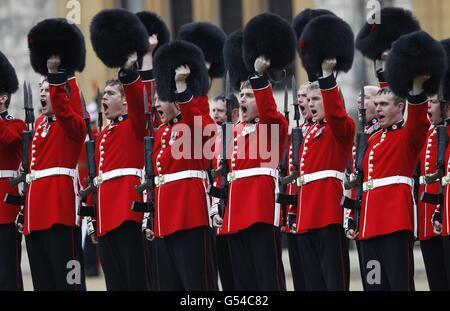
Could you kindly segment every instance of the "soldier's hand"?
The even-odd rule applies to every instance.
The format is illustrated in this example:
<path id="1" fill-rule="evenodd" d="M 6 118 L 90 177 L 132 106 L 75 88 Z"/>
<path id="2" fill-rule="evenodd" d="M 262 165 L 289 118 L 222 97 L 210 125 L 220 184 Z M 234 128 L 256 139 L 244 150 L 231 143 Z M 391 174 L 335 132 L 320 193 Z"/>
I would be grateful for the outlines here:
<path id="1" fill-rule="evenodd" d="M 359 235 L 358 234 L 354 229 L 350 229 L 346 230 L 346 237 L 351 240 L 357 239 L 355 238 Z"/>
<path id="2" fill-rule="evenodd" d="M 175 69 L 175 82 L 177 83 L 181 82 L 185 82 L 186 80 L 189 76 L 191 72 L 189 67 L 186 65 L 182 65 Z"/>
<path id="3" fill-rule="evenodd" d="M 264 72 L 269 69 L 271 65 L 271 61 L 264 56 L 260 56 L 255 60 L 254 67 L 255 71 L 259 74 L 261 75 Z"/>
<path id="4" fill-rule="evenodd" d="M 223 219 L 217 214 L 215 216 L 214 214 L 212 221 L 213 223 L 213 227 L 218 228 L 222 228 L 223 223 Z"/>
<path id="5" fill-rule="evenodd" d="M 153 231 L 149 229 L 145 229 L 145 236 L 148 241 L 153 241 L 155 237 L 154 234 L 154 232 Z"/>
<path id="6" fill-rule="evenodd" d="M 154 34 L 149 37 L 149 49 L 148 53 L 152 55 L 157 46 L 159 41 L 158 42 L 157 34 Z"/>
<path id="7" fill-rule="evenodd" d="M 183 93 L 187 88 L 187 83 L 186 81 L 189 76 L 191 72 L 189 67 L 187 65 L 183 65 L 176 68 L 175 73 L 175 77 L 176 89 L 177 93 Z"/>
<path id="8" fill-rule="evenodd" d="M 442 220 L 440 211 L 437 209 L 436 209 L 432 216 L 432 220 L 433 230 L 435 234 L 441 234 L 442 230 Z"/>
<path id="9" fill-rule="evenodd" d="M 291 214 L 293 213 L 289 214 L 288 215 L 288 225 L 290 229 L 291 232 L 295 233 L 296 231 L 296 214 Z"/>
<path id="10" fill-rule="evenodd" d="M 16 217 L 15 221 L 15 225 L 19 233 L 23 234 L 24 228 L 24 215 L 22 210 L 21 210 Z"/>
<path id="11" fill-rule="evenodd" d="M 413 85 L 412 93 L 413 95 L 417 95 L 423 92 L 423 85 L 426 81 L 430 79 L 430 75 L 422 75 L 414 78 Z"/>
<path id="12" fill-rule="evenodd" d="M 325 78 L 333 74 L 333 72 L 337 64 L 337 60 L 334 58 L 332 59 L 327 59 L 322 62 L 322 65 L 321 63 L 323 77 Z"/>
<path id="13" fill-rule="evenodd" d="M 152 70 L 153 68 L 153 54 L 158 44 L 157 34 L 152 34 L 154 35 L 150 36 L 148 40 L 149 44 L 149 48 L 146 55 L 145 54 L 142 60 L 142 65 L 141 70 L 146 71 Z"/>
<path id="14" fill-rule="evenodd" d="M 137 54 L 136 52 L 128 56 L 126 63 L 123 65 L 123 69 L 128 70 L 132 69 L 135 65 L 138 59 Z"/>
<path id="15" fill-rule="evenodd" d="M 435 234 L 440 235 L 442 232 L 442 224 L 440 222 L 436 221 L 435 221 L 433 225 L 433 231 Z"/>
<path id="16" fill-rule="evenodd" d="M 49 73 L 57 73 L 58 71 L 59 66 L 61 65 L 61 61 L 59 56 L 55 55 L 52 55 L 47 61 L 47 68 Z"/>

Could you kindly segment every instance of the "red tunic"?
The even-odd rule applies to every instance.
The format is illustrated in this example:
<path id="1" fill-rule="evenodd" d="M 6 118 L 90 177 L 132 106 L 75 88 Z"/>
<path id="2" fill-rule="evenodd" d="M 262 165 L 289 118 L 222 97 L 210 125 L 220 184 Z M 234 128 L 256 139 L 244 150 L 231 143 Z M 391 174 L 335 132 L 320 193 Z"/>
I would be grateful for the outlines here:
<path id="1" fill-rule="evenodd" d="M 442 221 L 442 235 L 445 236 L 450 235 L 450 186 L 448 185 L 447 185 L 444 190 L 444 204 L 443 208 L 440 209 L 441 213 Z M 445 164 L 446 162 L 445 170 L 445 174 L 449 179 L 450 177 L 450 144 L 449 144 L 446 149 L 445 158 Z M 447 132 L 449 136 L 450 134 L 450 128 L 447 124 Z"/>
<path id="2" fill-rule="evenodd" d="M 114 170 L 132 168 L 130 169 L 142 170 L 144 166 L 144 148 L 143 139 L 146 134 L 146 118 L 144 112 L 144 102 L 143 89 L 145 83 L 147 93 L 151 94 L 152 71 L 138 73 L 134 72 L 119 76 L 124 88 L 128 109 L 128 116 L 122 116 L 113 121 L 99 133 L 96 142 L 96 156 L 97 172 L 106 173 Z M 140 177 L 130 175 L 115 178 L 101 183 L 97 190 L 97 233 L 100 237 L 117 228 L 126 221 L 142 222 L 143 214 L 131 210 L 133 201 L 142 202 L 143 196 L 135 191 L 135 186 L 141 183 Z"/>
<path id="3" fill-rule="evenodd" d="M 316 124 L 310 128 L 301 145 L 299 162 L 301 167 L 300 176 L 326 170 L 338 171 L 344 173 L 347 161 L 351 156 L 355 127 L 354 122 L 345 110 L 344 103 L 333 76 L 323 79 L 319 79 L 323 101 L 326 123 Z M 297 232 L 301 233 L 307 230 L 322 228 L 332 224 L 342 224 L 344 217 L 343 208 L 339 205 L 343 194 L 342 182 L 336 178 L 326 178 L 303 185 L 299 190 L 297 212 Z"/>
<path id="4" fill-rule="evenodd" d="M 36 128 L 30 152 L 30 170 L 38 171 L 57 167 L 75 170 L 86 132 L 84 120 L 79 112 L 80 103 L 75 103 L 74 95 L 79 93 L 76 83 L 72 83 L 70 99 L 67 95 L 65 85 L 68 77 L 64 74 L 49 74 L 48 79 L 50 86 L 50 99 L 54 113 L 54 117 L 39 117 L 36 123 Z M 73 179 L 69 176 L 59 175 L 48 177 L 33 181 L 29 186 L 26 198 L 25 213 L 25 227 L 24 234 L 27 235 L 34 231 L 49 229 L 55 224 L 63 224 L 69 226 L 76 226 L 78 219 L 76 215 L 76 195 L 74 191 Z"/>
<path id="5" fill-rule="evenodd" d="M 20 165 L 22 154 L 22 132 L 27 129 L 25 124 L 22 120 L 15 119 L 6 112 L 1 114 L 0 115 L 0 171 L 18 171 Z M 0 178 L 0 224 L 7 224 L 14 223 L 16 217 L 21 207 L 11 205 L 4 203 L 5 194 L 18 195 L 18 188 L 10 186 L 10 178 Z"/>
<path id="6" fill-rule="evenodd" d="M 369 178 L 376 179 L 394 176 L 403 176 L 411 178 L 415 169 L 419 155 L 425 141 L 428 128 L 430 124 L 427 118 L 427 97 L 423 94 L 416 96 L 409 96 L 408 121 L 404 127 L 400 126 L 396 129 L 380 131 L 370 137 L 364 160 L 363 171 L 367 172 L 364 177 L 365 183 Z M 402 230 L 413 230 L 414 224 L 413 196 L 411 187 L 405 184 L 399 184 L 380 187 L 363 193 L 362 206 L 360 217 L 360 239 L 365 239 Z M 369 171 L 369 160 L 371 166 Z"/>
<path id="7" fill-rule="evenodd" d="M 265 78 L 250 79 L 253 90 L 259 115 L 259 122 L 254 124 L 243 122 L 234 126 L 234 144 L 233 159 L 229 161 L 230 172 L 254 168 L 268 168 L 276 170 L 283 153 L 288 127 L 285 117 L 277 111 L 277 106 L 273 97 L 272 88 Z M 257 175 L 236 180 L 229 185 L 228 201 L 224 217 L 222 233 L 233 233 L 247 228 L 256 223 L 264 223 L 279 226 L 279 211 L 275 207 L 275 192 L 276 188 L 275 179 L 270 176 Z M 271 153 L 265 155 L 266 150 Z"/>
<path id="8" fill-rule="evenodd" d="M 188 89 L 185 93 L 177 94 L 177 100 L 181 114 L 169 123 L 161 125 L 155 135 L 155 143 L 153 151 L 153 159 L 156 176 L 176 173 L 186 171 L 204 171 L 205 167 L 204 155 L 200 152 L 200 156 L 194 157 L 194 152 L 202 150 L 207 137 L 194 135 L 196 132 L 201 134 L 207 125 L 214 127 L 214 123 L 211 118 L 206 118 L 199 108 L 207 102 L 207 97 L 194 98 Z M 160 185 L 155 190 L 155 198 L 154 231 L 156 237 L 163 237 L 181 230 L 186 230 L 209 225 L 208 198 L 206 194 L 206 180 L 199 178 L 187 178 Z M 190 148 L 190 151 L 183 148 Z M 182 156 L 182 152 L 187 156 Z"/>

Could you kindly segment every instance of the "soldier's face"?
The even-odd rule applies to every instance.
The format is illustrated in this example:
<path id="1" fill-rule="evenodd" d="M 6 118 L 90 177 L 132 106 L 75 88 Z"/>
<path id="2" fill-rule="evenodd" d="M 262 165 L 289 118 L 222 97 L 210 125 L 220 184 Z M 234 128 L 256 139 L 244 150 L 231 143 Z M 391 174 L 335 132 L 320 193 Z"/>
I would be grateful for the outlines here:
<path id="1" fill-rule="evenodd" d="M 48 81 L 44 80 L 39 84 L 40 88 L 40 99 L 42 110 L 42 114 L 46 116 L 50 116 L 53 115 L 53 109 L 50 100 L 49 85 Z"/>
<path id="2" fill-rule="evenodd" d="M 369 122 L 375 118 L 377 117 L 377 115 L 375 103 L 375 98 L 379 88 L 372 86 L 368 86 L 364 87 L 364 89 L 365 94 L 364 99 L 364 107 L 366 110 L 366 121 Z M 361 103 L 361 92 L 358 97 L 357 102 L 358 107 L 360 107 Z M 358 109 L 358 118 L 361 119 L 361 115 Z"/>
<path id="3" fill-rule="evenodd" d="M 428 116 L 431 123 L 435 125 L 439 124 L 441 122 L 440 107 L 440 103 L 436 95 L 432 97 L 430 97 L 428 101 Z"/>
<path id="4" fill-rule="evenodd" d="M 312 120 L 315 122 L 323 120 L 325 116 L 323 107 L 323 103 L 322 96 L 320 90 L 321 89 L 318 89 L 308 90 L 307 95 L 308 105 L 310 109 L 312 117 Z"/>
<path id="5" fill-rule="evenodd" d="M 297 94 L 297 99 L 302 116 L 304 120 L 308 120 L 312 119 L 312 115 L 308 104 L 307 95 L 307 85 L 302 85 L 299 90 Z"/>
<path id="6" fill-rule="evenodd" d="M 121 92 L 119 85 L 107 85 L 104 90 L 104 93 L 102 99 L 102 104 L 104 111 L 105 116 L 108 120 L 112 120 L 126 113 L 126 102 Z"/>
<path id="7" fill-rule="evenodd" d="M 248 122 L 254 120 L 257 116 L 258 118 L 258 112 L 254 95 L 253 90 L 248 88 L 243 88 L 240 92 L 240 104 L 242 115 L 242 119 L 244 122 Z"/>
<path id="8" fill-rule="evenodd" d="M 222 100 L 216 100 L 218 101 L 213 101 L 213 106 L 212 110 L 213 118 L 216 124 L 220 125 L 225 122 L 227 121 L 226 109 L 226 105 L 224 101 Z"/>
<path id="9" fill-rule="evenodd" d="M 403 111 L 404 103 L 399 103 L 395 104 L 394 97 L 392 93 L 388 93 L 386 94 L 380 94 L 376 96 L 375 100 L 375 104 L 380 126 L 382 129 L 387 128 L 396 123 L 402 120 L 403 116 Z"/>
<path id="10" fill-rule="evenodd" d="M 158 96 L 156 94 L 155 97 L 156 101 L 155 103 L 155 107 L 159 115 L 161 122 L 167 124 L 179 114 L 179 111 L 174 103 L 160 100 Z"/>

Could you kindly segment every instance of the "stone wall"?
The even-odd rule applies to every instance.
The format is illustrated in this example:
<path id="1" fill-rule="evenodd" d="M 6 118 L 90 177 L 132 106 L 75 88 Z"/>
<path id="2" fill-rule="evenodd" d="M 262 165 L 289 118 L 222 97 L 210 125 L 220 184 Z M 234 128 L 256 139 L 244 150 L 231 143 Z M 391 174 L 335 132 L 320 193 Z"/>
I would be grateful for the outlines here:
<path id="1" fill-rule="evenodd" d="M 39 93 L 37 84 L 39 80 L 39 76 L 35 74 L 30 65 L 27 41 L 27 35 L 30 29 L 39 21 L 46 18 L 53 17 L 53 0 L 0 0 L 0 49 L 9 59 L 15 68 L 18 76 L 20 87 L 19 91 L 13 96 L 9 112 L 19 118 L 23 118 L 23 106 L 22 85 L 24 80 L 29 81 L 32 86 L 34 103 L 35 109 L 39 104 L 38 99 Z"/>

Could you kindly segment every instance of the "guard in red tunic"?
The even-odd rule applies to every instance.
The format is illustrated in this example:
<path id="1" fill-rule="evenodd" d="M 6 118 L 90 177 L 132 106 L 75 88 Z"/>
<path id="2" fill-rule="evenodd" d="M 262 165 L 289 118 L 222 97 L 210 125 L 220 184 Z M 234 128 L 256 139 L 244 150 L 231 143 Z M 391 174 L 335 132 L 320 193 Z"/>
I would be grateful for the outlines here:
<path id="1" fill-rule="evenodd" d="M 190 43 L 182 41 L 175 41 L 161 47 L 155 55 L 155 74 L 157 89 L 157 98 L 156 107 L 162 124 L 155 133 L 155 144 L 153 150 L 153 161 L 155 178 L 154 234 L 153 249 L 157 267 L 156 290 L 217 290 L 217 272 L 213 261 L 209 222 L 209 199 L 206 193 L 206 181 L 207 175 L 204 169 L 205 157 L 203 147 L 206 142 L 208 127 L 214 132 L 215 126 L 211 118 L 206 118 L 201 107 L 208 105 L 207 93 L 209 89 L 209 80 L 203 55 L 200 49 Z"/>
<path id="2" fill-rule="evenodd" d="M 418 193 L 419 197 L 417 213 L 417 222 L 418 228 L 417 232 L 424 261 L 429 286 L 430 290 L 448 290 L 447 276 L 444 272 L 445 268 L 443 248 L 441 232 L 435 232 L 432 220 L 434 212 L 439 207 L 429 202 L 424 202 L 421 197 L 423 193 L 432 194 L 440 194 L 440 179 L 430 183 L 427 183 L 426 175 L 431 175 L 437 171 L 436 162 L 437 164 L 437 143 L 438 137 L 436 127 L 442 122 L 440 111 L 440 103 L 436 96 L 428 99 L 428 116 L 432 125 L 427 134 L 426 142 L 420 153 L 419 159 L 420 173 L 419 184 L 420 184 Z"/>
<path id="3" fill-rule="evenodd" d="M 229 162 L 230 171 L 228 175 L 229 187 L 228 202 L 223 220 L 216 214 L 215 224 L 222 228 L 222 233 L 229 234 L 228 238 L 231 254 L 231 260 L 236 290 L 250 289 L 281 290 L 285 286 L 280 278 L 279 245 L 278 236 L 276 231 L 279 224 L 279 210 L 275 209 L 275 187 L 277 175 L 276 168 L 280 159 L 287 133 L 287 123 L 283 115 L 277 111 L 270 84 L 264 76 L 252 78 L 242 86 L 240 97 L 243 122 L 237 124 L 234 128 L 232 148 L 232 156 Z M 262 73 L 269 68 L 270 62 L 261 56 L 255 62 L 255 69 Z M 264 139 L 271 157 L 264 160 L 256 147 Z M 250 152 L 255 153 L 254 157 L 250 156 Z"/>
<path id="4" fill-rule="evenodd" d="M 80 280 L 76 280 L 72 283 L 68 283 L 67 278 L 68 271 L 67 266 L 72 261 L 79 261 L 74 267 L 81 269 L 81 234 L 77 212 L 77 181 L 76 164 L 83 144 L 86 131 L 83 118 L 76 110 L 74 103 L 70 100 L 66 92 L 67 74 L 57 72 L 60 60 L 56 57 L 49 60 L 49 73 L 47 79 L 41 82 L 40 91 L 40 96 L 42 107 L 42 116 L 38 118 L 30 152 L 30 173 L 27 177 L 28 191 L 26 195 L 24 233 L 26 237 L 27 248 L 33 280 L 34 290 L 69 289 L 82 289 L 84 285 Z M 48 195 L 48 189 L 57 189 L 52 195 Z M 72 88 L 71 92 L 79 92 L 78 88 Z M 60 146 L 65 146 L 61 151 Z"/>
<path id="5" fill-rule="evenodd" d="M 342 184 L 346 162 L 351 155 L 353 139 L 355 132 L 355 124 L 345 111 L 343 101 L 332 73 L 336 65 L 336 60 L 329 60 L 322 63 L 323 78 L 319 78 L 319 86 L 315 83 L 310 85 L 308 89 L 308 100 L 313 119 L 315 123 L 306 134 L 300 149 L 300 167 L 299 178 L 297 182 L 299 187 L 298 196 L 296 227 L 298 248 L 301 254 L 307 290 L 347 290 L 349 285 L 349 264 L 348 253 L 342 224 L 344 215 L 340 203 L 343 191 Z M 333 149 L 333 153 L 325 152 Z M 321 209 L 317 210 L 319 202 Z"/>
<path id="6" fill-rule="evenodd" d="M 386 61 L 385 74 L 389 87 L 380 90 L 375 100 L 379 122 L 382 130 L 370 137 L 363 164 L 364 178 L 359 238 L 365 276 L 367 280 L 366 290 L 414 290 L 413 244 L 417 221 L 416 208 L 413 195 L 413 183 L 412 176 L 426 139 L 427 132 L 430 124 L 427 118 L 428 99 L 424 92 L 436 94 L 444 69 L 441 63 L 445 63 L 445 53 L 441 45 L 424 32 L 420 31 L 403 36 L 394 43 Z M 407 114 L 408 118 L 406 123 L 402 120 L 405 107 L 405 97 L 408 98 Z M 411 46 L 416 44 L 421 53 L 410 55 Z"/>
<path id="7" fill-rule="evenodd" d="M 145 290 L 149 287 L 144 259 L 144 251 L 145 247 L 141 230 L 143 214 L 131 210 L 133 201 L 142 202 L 142 195 L 136 192 L 134 187 L 140 184 L 144 164 L 143 153 L 143 139 L 146 134 L 146 122 L 144 113 L 144 84 L 151 94 L 152 80 L 152 54 L 157 42 L 153 36 L 150 40 L 150 49 L 143 59 L 142 71 L 138 72 L 134 68 L 137 58 L 132 55 L 119 73 L 119 80 L 108 81 L 105 88 L 102 103 L 105 117 L 112 122 L 98 134 L 96 145 L 96 159 L 98 175 L 94 181 L 97 185 L 97 233 L 99 237 L 100 256 L 108 290 Z"/>
<path id="8" fill-rule="evenodd" d="M 21 259 L 21 246 L 22 236 L 17 230 L 14 223 L 16 217 L 20 210 L 20 206 L 15 206 L 5 203 L 3 200 L 7 194 L 18 195 L 18 188 L 10 186 L 10 179 L 17 176 L 22 156 L 22 131 L 26 130 L 26 126 L 24 122 L 15 118 L 9 114 L 7 110 L 10 104 L 11 96 L 18 90 L 18 80 L 14 69 L 6 57 L 0 52 L 0 200 L 0 291 L 11 290 L 23 290 L 22 274 L 20 265 Z"/>

